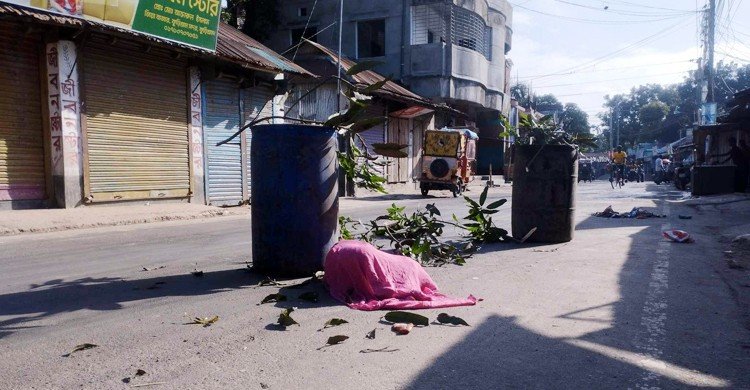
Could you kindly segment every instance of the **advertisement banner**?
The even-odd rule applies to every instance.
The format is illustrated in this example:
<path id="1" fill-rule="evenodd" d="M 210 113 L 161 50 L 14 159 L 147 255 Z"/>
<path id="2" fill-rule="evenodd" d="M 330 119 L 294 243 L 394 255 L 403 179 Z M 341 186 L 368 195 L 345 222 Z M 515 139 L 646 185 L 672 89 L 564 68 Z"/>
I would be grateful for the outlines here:
<path id="1" fill-rule="evenodd" d="M 221 0 L 4 0 L 10 3 L 47 10 L 63 14 L 152 35 L 173 41 L 198 47 L 212 51 L 215 51 L 220 14 Z"/>
<path id="2" fill-rule="evenodd" d="M 717 103 L 703 103 L 701 106 L 701 125 L 716 125 L 717 109 Z"/>

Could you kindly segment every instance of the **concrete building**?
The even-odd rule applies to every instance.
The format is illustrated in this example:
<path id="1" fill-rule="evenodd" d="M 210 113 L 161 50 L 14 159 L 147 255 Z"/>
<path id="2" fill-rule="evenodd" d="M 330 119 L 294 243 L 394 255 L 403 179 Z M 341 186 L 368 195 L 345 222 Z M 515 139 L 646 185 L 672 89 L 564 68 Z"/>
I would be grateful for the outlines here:
<path id="1" fill-rule="evenodd" d="M 512 8 L 506 0 L 388 0 L 378 1 L 348 0 L 344 2 L 342 52 L 344 56 L 358 61 L 370 60 L 383 62 L 375 69 L 379 74 L 389 75 L 415 93 L 436 102 L 446 103 L 467 114 L 471 119 L 466 123 L 450 123 L 454 125 L 468 125 L 475 128 L 480 135 L 478 169 L 480 173 L 487 170 L 487 162 L 498 160 L 501 167 L 504 145 L 497 135 L 502 131 L 498 117 L 501 111 L 507 115 L 510 109 L 509 76 L 512 63 L 505 57 L 511 48 L 512 36 L 511 22 Z M 278 51 L 283 51 L 296 44 L 304 36 L 327 47 L 338 48 L 338 34 L 339 0 L 288 0 L 281 3 L 279 29 L 273 32 L 267 42 L 268 46 Z M 435 123 L 439 126 L 449 123 Z"/>
<path id="2" fill-rule="evenodd" d="M 216 50 L 207 50 L 93 20 L 61 14 L 51 11 L 0 2 L 0 209 L 58 207 L 62 208 L 127 201 L 140 202 L 164 201 L 221 204 L 238 204 L 248 200 L 251 169 L 249 162 L 249 137 L 246 133 L 228 143 L 217 145 L 257 115 L 268 116 L 273 110 L 275 93 L 284 93 L 275 81 L 278 74 L 313 75 L 228 25 L 218 22 Z"/>

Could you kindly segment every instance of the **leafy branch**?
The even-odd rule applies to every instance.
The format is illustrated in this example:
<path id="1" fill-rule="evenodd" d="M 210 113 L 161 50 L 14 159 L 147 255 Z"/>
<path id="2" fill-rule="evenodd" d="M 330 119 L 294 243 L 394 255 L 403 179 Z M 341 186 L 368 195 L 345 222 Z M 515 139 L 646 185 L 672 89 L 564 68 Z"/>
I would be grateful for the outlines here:
<path id="1" fill-rule="evenodd" d="M 439 266 L 447 264 L 463 265 L 467 259 L 483 244 L 505 242 L 511 240 L 506 230 L 496 227 L 491 216 L 497 213 L 506 200 L 502 199 L 486 205 L 489 187 L 485 187 L 477 201 L 468 197 L 464 197 L 469 209 L 469 214 L 461 221 L 454 215 L 452 221 L 441 220 L 441 211 L 433 204 L 428 204 L 424 210 L 417 210 L 410 214 L 405 213 L 405 207 L 393 205 L 386 210 L 386 214 L 380 216 L 371 221 L 364 223 L 343 216 L 339 218 L 341 239 L 357 239 L 371 243 L 386 239 L 393 250 L 402 255 L 407 256 L 426 266 Z M 445 226 L 452 226 L 463 231 L 464 235 L 458 241 L 448 241 L 443 238 Z"/>

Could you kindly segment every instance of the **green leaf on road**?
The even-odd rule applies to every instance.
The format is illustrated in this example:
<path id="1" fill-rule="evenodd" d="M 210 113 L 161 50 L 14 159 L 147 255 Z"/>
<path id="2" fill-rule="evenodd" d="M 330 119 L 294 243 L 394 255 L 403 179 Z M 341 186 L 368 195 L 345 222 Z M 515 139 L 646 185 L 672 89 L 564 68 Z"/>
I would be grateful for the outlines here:
<path id="1" fill-rule="evenodd" d="M 329 337 L 326 344 L 329 345 L 334 345 L 339 344 L 348 339 L 350 337 L 343 335 L 335 335 L 337 336 L 333 336 Z"/>
<path id="2" fill-rule="evenodd" d="M 215 323 L 219 320 L 219 316 L 214 316 L 212 317 L 195 317 L 190 319 L 188 324 L 198 324 L 204 326 L 202 327 L 207 327 Z"/>
<path id="3" fill-rule="evenodd" d="M 429 320 L 427 317 L 417 314 L 408 312 L 398 311 L 390 311 L 384 316 L 385 320 L 394 323 L 411 323 L 415 325 L 428 326 L 429 324 Z"/>
<path id="4" fill-rule="evenodd" d="M 317 303 L 319 299 L 319 294 L 316 292 L 307 292 L 302 294 L 298 297 L 299 299 L 314 303 Z"/>
<path id="5" fill-rule="evenodd" d="M 276 281 L 275 279 L 272 279 L 268 277 L 265 278 L 265 279 L 260 282 L 259 282 L 258 286 L 260 287 L 265 286 L 282 286 L 285 284 Z"/>
<path id="6" fill-rule="evenodd" d="M 269 294 L 259 303 L 262 304 L 274 302 L 279 302 L 286 301 L 287 297 L 282 294 L 276 293 L 274 294 Z"/>
<path id="7" fill-rule="evenodd" d="M 332 318 L 326 322 L 323 328 L 323 329 L 331 327 L 337 326 L 348 323 L 349 322 L 345 320 L 340 318 Z"/>
<path id="8" fill-rule="evenodd" d="M 72 354 L 76 352 L 94 348 L 98 347 L 98 345 L 90 343 L 85 343 L 78 345 L 70 352 L 62 356 L 67 357 L 68 357 L 72 355 Z"/>
<path id="9" fill-rule="evenodd" d="M 440 313 L 437 318 L 437 319 L 439 323 L 444 324 L 459 325 L 470 326 L 466 321 L 461 318 L 453 316 L 451 316 L 446 313 Z"/>
<path id="10" fill-rule="evenodd" d="M 284 327 L 287 327 L 293 325 L 299 325 L 299 323 L 294 320 L 291 316 L 290 314 L 294 311 L 294 308 L 287 308 L 282 311 L 277 321 L 278 324 Z"/>

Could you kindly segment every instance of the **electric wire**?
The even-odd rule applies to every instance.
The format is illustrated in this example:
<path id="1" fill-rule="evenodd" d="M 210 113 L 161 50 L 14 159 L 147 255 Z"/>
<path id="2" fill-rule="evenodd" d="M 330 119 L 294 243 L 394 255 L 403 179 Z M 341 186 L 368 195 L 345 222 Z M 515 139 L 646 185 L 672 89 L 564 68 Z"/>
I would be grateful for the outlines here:
<path id="1" fill-rule="evenodd" d="M 685 22 L 683 19 L 682 21 L 667 27 L 653 34 L 641 39 L 622 48 L 578 65 L 555 72 L 540 76 L 533 79 L 538 79 L 565 74 L 570 72 L 588 68 L 623 53 L 643 46 L 653 40 L 664 37 L 668 31 L 676 28 Z"/>
<path id="2" fill-rule="evenodd" d="M 302 33 L 302 38 L 305 38 L 305 35 L 310 22 L 315 10 L 318 0 L 315 0 L 312 7 L 311 11 L 309 15 Z M 296 57 L 299 48 L 299 44 L 298 44 L 292 57 L 292 61 L 294 61 Z"/>
<path id="3" fill-rule="evenodd" d="M 548 13 L 534 9 L 519 5 L 514 6 L 528 11 L 562 20 L 584 23 L 604 25 L 621 25 L 625 24 L 628 25 L 640 23 L 651 23 L 684 17 L 686 15 L 676 15 L 657 18 L 638 20 L 601 20 L 580 18 Z"/>

